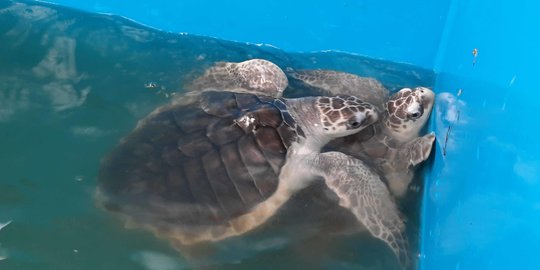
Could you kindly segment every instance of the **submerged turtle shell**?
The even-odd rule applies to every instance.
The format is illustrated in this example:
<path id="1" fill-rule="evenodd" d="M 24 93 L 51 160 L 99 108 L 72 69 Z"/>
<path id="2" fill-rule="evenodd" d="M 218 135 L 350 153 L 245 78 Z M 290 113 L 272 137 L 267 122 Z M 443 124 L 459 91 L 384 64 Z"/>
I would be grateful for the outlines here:
<path id="1" fill-rule="evenodd" d="M 389 91 L 376 79 L 369 77 L 361 77 L 354 74 L 332 70 L 294 70 L 287 72 L 290 87 L 295 89 L 296 95 L 294 96 L 300 97 L 304 95 L 334 95 L 339 94 L 355 96 L 366 102 L 370 103 L 376 106 L 381 112 L 384 111 L 384 105 L 389 97 Z M 288 91 L 287 94 L 293 91 Z"/>
<path id="2" fill-rule="evenodd" d="M 103 161 L 99 177 L 99 192 L 101 204 L 107 209 L 124 215 L 137 224 L 159 230 L 169 230 L 173 226 L 192 227 L 195 231 L 197 226 L 225 224 L 230 219 L 246 213 L 251 208 L 270 196 L 277 187 L 279 171 L 285 161 L 287 149 L 300 131 L 286 110 L 282 100 L 237 93 L 211 91 L 202 93 L 189 104 L 175 104 L 162 107 L 140 122 L 137 128 L 120 143 Z"/>

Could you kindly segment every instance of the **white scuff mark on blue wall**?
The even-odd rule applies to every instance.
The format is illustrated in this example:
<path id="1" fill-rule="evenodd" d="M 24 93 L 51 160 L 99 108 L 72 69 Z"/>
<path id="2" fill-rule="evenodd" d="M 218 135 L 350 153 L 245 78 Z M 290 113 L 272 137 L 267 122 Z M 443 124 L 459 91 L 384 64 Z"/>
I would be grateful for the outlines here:
<path id="1" fill-rule="evenodd" d="M 0 122 L 5 122 L 9 121 L 14 114 L 18 112 L 26 110 L 30 107 L 30 90 L 21 86 L 17 83 L 11 84 L 11 78 L 7 78 L 7 83 L 6 78 L 2 78 L 3 82 L 0 82 Z"/>
<path id="2" fill-rule="evenodd" d="M 151 40 L 151 33 L 148 31 L 129 26 L 121 26 L 121 30 L 124 35 L 134 40 L 135 41 L 142 43 L 147 42 Z"/>
<path id="3" fill-rule="evenodd" d="M 146 269 L 153 270 L 173 270 L 184 269 L 183 265 L 180 261 L 175 258 L 162 253 L 157 252 L 153 251 L 142 251 L 133 255 L 132 258 L 135 262 L 142 264 Z"/>
<path id="4" fill-rule="evenodd" d="M 73 38 L 59 37 L 53 41 L 53 45 L 47 54 L 32 70 L 33 74 L 38 78 L 44 79 L 53 78 L 54 80 L 43 86 L 43 90 L 48 94 L 51 100 L 53 107 L 56 111 L 60 111 L 80 106 L 84 103 L 90 91 L 90 86 L 83 89 L 77 89 L 76 85 L 88 75 L 78 73 L 76 66 L 76 42 Z M 48 43 L 48 40 L 43 40 L 42 43 Z"/>
<path id="5" fill-rule="evenodd" d="M 289 241 L 287 238 L 281 237 L 273 237 L 259 242 L 255 245 L 254 249 L 258 251 L 265 251 L 273 249 L 283 248 Z"/>
<path id="6" fill-rule="evenodd" d="M 437 142 L 445 155 L 447 151 L 455 150 L 457 148 L 456 135 L 456 127 L 464 125 L 468 123 L 467 117 L 464 113 L 466 107 L 466 103 L 455 96 L 455 95 L 448 92 L 444 92 L 437 94 L 435 103 L 436 131 Z"/>
<path id="7" fill-rule="evenodd" d="M 510 81 L 509 83 L 509 87 L 511 87 L 515 82 L 517 77 L 515 74 Z"/>
<path id="8" fill-rule="evenodd" d="M 6 254 L 6 252 L 4 250 L 0 249 L 0 261 L 6 260 L 9 257 Z M 9 220 L 9 221 L 2 223 L 0 223 L 0 231 L 10 224 L 11 224 L 12 220 Z"/>
<path id="9" fill-rule="evenodd" d="M 13 221 L 11 220 L 8 221 L 4 223 L 0 223 L 0 230 L 1 230 L 7 226 Z"/>
<path id="10" fill-rule="evenodd" d="M 76 136 L 80 136 L 90 138 L 101 138 L 113 132 L 111 131 L 103 130 L 98 127 L 94 126 L 76 126 L 71 128 L 71 133 Z"/>
<path id="11" fill-rule="evenodd" d="M 11 7 L 2 10 L 0 13 L 10 13 L 19 14 L 25 17 L 36 21 L 40 20 L 44 20 L 56 18 L 57 12 L 50 8 L 38 6 L 34 5 L 30 7 L 29 5 L 22 3 L 14 3 Z"/>
<path id="12" fill-rule="evenodd" d="M 441 180 L 452 176 L 453 172 L 461 170 L 459 162 L 446 162 L 445 165 L 438 175 L 435 182 L 429 188 L 429 195 L 430 203 L 437 205 L 445 204 L 450 202 L 454 200 L 451 195 L 458 188 L 453 181 L 449 181 Z"/>
<path id="13" fill-rule="evenodd" d="M 56 82 L 52 82 L 48 84 L 43 86 L 43 90 L 48 93 L 51 99 L 52 104 L 53 108 L 57 111 L 61 111 L 81 106 L 85 101 L 89 93 L 91 88 L 87 87 L 79 91 L 76 90 L 72 84 L 68 84 Z"/>
<path id="14" fill-rule="evenodd" d="M 531 184 L 537 184 L 540 182 L 539 171 L 540 165 L 540 161 L 536 160 L 522 160 L 522 159 L 518 157 L 518 160 L 514 163 L 513 170 L 515 174 L 523 179 L 526 183 Z"/>
<path id="15" fill-rule="evenodd" d="M 525 183 L 530 184 L 540 184 L 540 159 L 536 158 L 534 153 L 533 155 L 528 151 L 531 149 L 520 149 L 515 146 L 512 142 L 505 142 L 493 136 L 489 136 L 485 141 L 499 148 L 499 151 L 507 152 L 516 158 L 514 162 L 509 164 L 512 166 L 513 173 L 522 179 Z"/>
<path id="16" fill-rule="evenodd" d="M 490 246 L 501 240 L 511 236 L 522 223 L 520 215 L 522 211 L 526 211 L 526 204 L 522 197 L 515 194 L 500 194 L 493 192 L 474 194 L 464 201 L 459 209 L 455 207 L 447 218 L 441 225 L 440 248 L 447 254 L 457 254 L 471 247 L 472 246 L 479 250 L 485 250 L 490 248 Z M 512 207 L 516 207 L 514 211 L 509 211 Z"/>

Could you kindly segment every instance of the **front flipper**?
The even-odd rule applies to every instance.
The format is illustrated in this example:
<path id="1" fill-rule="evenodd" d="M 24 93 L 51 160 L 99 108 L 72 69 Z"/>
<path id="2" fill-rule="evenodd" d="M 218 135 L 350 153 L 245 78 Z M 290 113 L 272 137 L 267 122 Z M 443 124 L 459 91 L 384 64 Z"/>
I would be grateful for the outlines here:
<path id="1" fill-rule="evenodd" d="M 435 140 L 435 134 L 431 133 L 421 137 L 417 138 L 413 140 L 406 145 L 408 151 L 409 157 L 408 155 L 409 164 L 414 166 L 426 160 L 429 156 L 431 152 L 433 144 Z"/>
<path id="2" fill-rule="evenodd" d="M 391 197 L 387 188 L 378 175 L 361 161 L 352 157 L 339 152 L 327 152 L 319 155 L 318 164 L 321 176 L 323 176 L 328 187 L 338 195 L 340 205 L 350 210 L 356 217 L 369 231 L 373 236 L 382 240 L 387 243 L 397 257 L 402 266 L 407 267 L 410 265 L 410 258 L 408 254 L 408 243 L 404 233 L 405 225 L 394 201 Z"/>
<path id="3" fill-rule="evenodd" d="M 392 195 L 396 198 L 403 198 L 406 194 L 410 184 L 414 176 L 414 166 L 418 165 L 429 158 L 435 139 L 435 135 L 432 133 L 419 137 L 397 148 L 389 147 L 386 156 L 375 163 L 380 165 L 380 170 L 385 181 Z"/>

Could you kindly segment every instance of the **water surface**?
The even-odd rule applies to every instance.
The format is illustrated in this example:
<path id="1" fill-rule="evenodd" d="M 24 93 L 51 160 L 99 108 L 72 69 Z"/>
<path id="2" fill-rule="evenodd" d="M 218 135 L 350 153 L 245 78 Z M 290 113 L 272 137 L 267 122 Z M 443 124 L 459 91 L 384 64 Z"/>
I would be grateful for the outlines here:
<path id="1" fill-rule="evenodd" d="M 183 93 L 182 85 L 191 80 L 216 61 L 242 61 L 253 58 L 263 58 L 274 62 L 283 68 L 320 68 L 340 70 L 377 78 L 392 91 L 405 86 L 432 86 L 434 76 L 431 72 L 410 66 L 336 52 L 306 53 L 288 53 L 270 46 L 236 43 L 212 38 L 158 31 L 117 16 L 91 14 L 39 3 L 0 1 L 0 225 L 12 221 L 0 230 L 0 269 L 52 269 L 56 270 L 91 269 L 191 269 L 185 259 L 166 242 L 145 231 L 126 229 L 119 220 L 95 206 L 94 195 L 100 161 L 137 122 L 156 107 L 167 103 L 175 93 Z M 292 234 L 283 226 L 269 238 L 266 231 L 250 239 L 255 242 L 247 251 L 239 240 L 212 247 L 215 257 L 198 266 L 207 269 L 384 269 L 395 267 L 392 255 L 382 242 L 363 234 L 319 235 L 293 241 L 286 237 Z M 409 230 L 415 247 L 420 192 L 412 192 L 401 207 L 408 217 Z M 303 213 L 309 221 L 309 213 Z"/>

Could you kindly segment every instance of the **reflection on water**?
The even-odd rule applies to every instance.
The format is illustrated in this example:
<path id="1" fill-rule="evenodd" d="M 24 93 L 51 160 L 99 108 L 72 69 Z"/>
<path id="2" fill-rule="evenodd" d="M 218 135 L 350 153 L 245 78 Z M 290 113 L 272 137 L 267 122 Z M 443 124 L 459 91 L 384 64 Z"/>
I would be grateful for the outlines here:
<path id="1" fill-rule="evenodd" d="M 100 161 L 120 139 L 132 130 L 136 122 L 158 106 L 168 102 L 173 95 L 183 91 L 182 85 L 191 80 L 216 61 L 241 61 L 252 58 L 265 58 L 284 68 L 321 68 L 342 70 L 379 79 L 391 90 L 404 86 L 431 85 L 434 76 L 430 72 L 408 66 L 339 53 L 320 53 L 300 54 L 286 53 L 274 48 L 242 44 L 209 38 L 160 32 L 118 17 L 83 13 L 47 5 L 2 1 L 0 5 L 0 126 L 0 165 L 0 269 L 188 269 L 192 266 L 168 244 L 145 231 L 125 229 L 120 221 L 95 207 L 94 194 Z M 381 242 L 363 234 L 334 234 L 336 225 L 323 217 L 308 214 L 317 210 L 317 196 L 311 201 L 298 201 L 294 203 L 304 206 L 280 214 L 263 230 L 218 244 L 205 246 L 193 252 L 212 255 L 210 259 L 199 260 L 194 264 L 216 269 L 294 269 L 300 267 L 315 269 L 382 269 L 395 266 L 391 252 Z M 414 240 L 419 193 L 413 193 L 403 202 L 403 210 L 408 216 L 408 227 Z M 295 226 L 289 217 L 303 216 L 302 226 Z"/>

